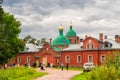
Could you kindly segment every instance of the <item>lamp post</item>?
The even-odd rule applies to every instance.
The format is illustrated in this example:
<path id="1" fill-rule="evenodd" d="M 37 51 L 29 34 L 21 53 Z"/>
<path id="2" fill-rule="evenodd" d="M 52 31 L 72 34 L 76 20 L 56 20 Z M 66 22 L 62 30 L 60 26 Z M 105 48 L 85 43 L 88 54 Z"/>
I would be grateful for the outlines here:
<path id="1" fill-rule="evenodd" d="M 0 8 L 2 6 L 3 0 L 0 0 Z"/>

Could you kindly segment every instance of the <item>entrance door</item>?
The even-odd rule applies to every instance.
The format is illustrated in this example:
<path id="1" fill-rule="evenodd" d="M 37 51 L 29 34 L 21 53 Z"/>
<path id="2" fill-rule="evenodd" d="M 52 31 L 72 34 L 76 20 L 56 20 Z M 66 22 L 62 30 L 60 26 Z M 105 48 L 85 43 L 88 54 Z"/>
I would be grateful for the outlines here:
<path id="1" fill-rule="evenodd" d="M 43 60 L 42 60 L 44 65 L 47 66 L 47 57 L 44 57 Z"/>

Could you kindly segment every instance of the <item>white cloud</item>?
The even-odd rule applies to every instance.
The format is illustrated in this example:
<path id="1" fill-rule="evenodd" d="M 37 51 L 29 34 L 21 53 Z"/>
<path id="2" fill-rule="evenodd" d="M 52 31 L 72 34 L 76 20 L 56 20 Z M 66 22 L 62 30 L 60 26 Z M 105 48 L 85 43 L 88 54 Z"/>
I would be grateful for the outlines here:
<path id="1" fill-rule="evenodd" d="M 103 33 L 111 37 L 112 37 L 117 34 L 120 34 L 119 29 L 120 31 L 120 22 L 119 24 L 120 18 L 119 16 L 120 12 L 119 8 L 120 6 L 120 0 L 20 0 L 16 1 L 12 0 L 5 0 L 3 6 L 4 10 L 13 14 L 17 19 L 21 21 L 22 25 L 21 27 L 22 29 L 22 33 L 21 31 L 20 37 L 24 38 L 26 36 L 30 34 L 31 35 L 38 39 L 43 37 L 50 38 L 55 38 L 58 34 L 58 28 L 60 24 L 60 22 L 62 22 L 64 29 L 64 34 L 66 33 L 69 28 L 69 24 L 72 19 L 74 29 L 80 37 L 84 37 L 85 34 L 89 34 L 91 36 L 98 37 L 98 34 L 102 32 Z"/>

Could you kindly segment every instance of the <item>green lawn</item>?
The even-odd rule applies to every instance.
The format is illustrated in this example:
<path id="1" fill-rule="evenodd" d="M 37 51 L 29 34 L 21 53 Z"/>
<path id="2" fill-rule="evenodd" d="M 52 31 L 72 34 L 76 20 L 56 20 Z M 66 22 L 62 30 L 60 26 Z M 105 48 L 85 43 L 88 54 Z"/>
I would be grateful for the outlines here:
<path id="1" fill-rule="evenodd" d="M 73 77 L 72 76 L 72 80 L 87 80 L 86 77 L 87 73 L 83 73 L 76 75 Z"/>
<path id="2" fill-rule="evenodd" d="M 80 67 L 69 67 L 68 70 L 72 70 L 81 71 L 84 69 Z M 53 67 L 56 69 L 62 69 L 59 67 Z M 64 67 L 64 70 L 66 70 L 66 67 Z"/>
<path id="3" fill-rule="evenodd" d="M 23 67 L 16 67 L 14 68 L 10 68 L 3 70 L 2 68 L 0 71 L 0 80 L 32 80 L 36 78 L 47 74 L 48 73 L 42 72 L 36 72 L 35 69 L 31 68 Z"/>

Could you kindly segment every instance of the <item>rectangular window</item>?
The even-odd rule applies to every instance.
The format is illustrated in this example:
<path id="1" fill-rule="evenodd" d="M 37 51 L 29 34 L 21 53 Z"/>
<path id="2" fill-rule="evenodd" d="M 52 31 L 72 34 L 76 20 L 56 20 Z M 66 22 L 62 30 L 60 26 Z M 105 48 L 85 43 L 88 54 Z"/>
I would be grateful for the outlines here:
<path id="1" fill-rule="evenodd" d="M 88 62 L 92 62 L 93 60 L 92 56 L 88 56 Z"/>

